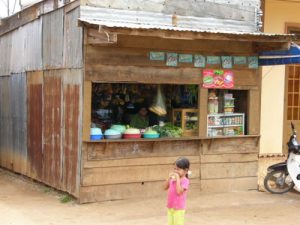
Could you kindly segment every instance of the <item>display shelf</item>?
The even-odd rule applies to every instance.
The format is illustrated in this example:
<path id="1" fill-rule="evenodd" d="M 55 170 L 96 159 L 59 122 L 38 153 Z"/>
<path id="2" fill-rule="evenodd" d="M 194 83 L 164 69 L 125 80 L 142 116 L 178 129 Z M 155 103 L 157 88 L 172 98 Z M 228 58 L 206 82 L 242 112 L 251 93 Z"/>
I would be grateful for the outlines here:
<path id="1" fill-rule="evenodd" d="M 227 136 L 244 135 L 244 113 L 224 113 L 222 114 L 209 114 L 207 117 L 207 136 L 209 137 L 222 136 Z"/>
<path id="2" fill-rule="evenodd" d="M 177 126 L 181 127 L 183 131 L 183 136 L 194 136 L 198 134 L 198 110 L 196 109 L 181 108 L 179 109 L 173 109 L 172 112 L 172 120 L 174 125 Z"/>

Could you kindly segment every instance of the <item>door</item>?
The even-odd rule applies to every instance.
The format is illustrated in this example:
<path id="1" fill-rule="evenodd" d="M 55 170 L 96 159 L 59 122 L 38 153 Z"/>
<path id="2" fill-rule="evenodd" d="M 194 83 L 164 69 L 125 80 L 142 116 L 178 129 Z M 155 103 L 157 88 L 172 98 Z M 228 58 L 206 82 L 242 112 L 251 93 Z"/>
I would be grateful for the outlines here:
<path id="1" fill-rule="evenodd" d="M 291 134 L 291 121 L 295 124 L 297 130 L 300 132 L 300 64 L 292 64 L 286 65 L 285 94 L 284 109 L 285 107 L 284 118 L 283 141 L 283 152 L 287 154 L 287 146 L 286 144 Z M 296 34 L 298 39 L 300 36 L 300 24 L 297 26 L 287 26 L 287 33 L 291 33 Z M 298 40 L 297 44 L 300 45 L 300 43 Z"/>

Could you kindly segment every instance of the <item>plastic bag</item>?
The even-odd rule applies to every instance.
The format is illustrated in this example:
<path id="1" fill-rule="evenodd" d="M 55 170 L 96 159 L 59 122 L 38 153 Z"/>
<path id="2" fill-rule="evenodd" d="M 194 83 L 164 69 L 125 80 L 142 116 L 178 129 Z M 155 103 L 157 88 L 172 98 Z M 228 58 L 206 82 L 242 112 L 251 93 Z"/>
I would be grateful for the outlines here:
<path id="1" fill-rule="evenodd" d="M 151 111 L 156 114 L 160 116 L 163 116 L 167 114 L 165 102 L 164 97 L 161 91 L 161 86 L 159 85 L 157 90 L 157 94 L 156 99 L 154 102 L 154 104 L 148 109 Z"/>

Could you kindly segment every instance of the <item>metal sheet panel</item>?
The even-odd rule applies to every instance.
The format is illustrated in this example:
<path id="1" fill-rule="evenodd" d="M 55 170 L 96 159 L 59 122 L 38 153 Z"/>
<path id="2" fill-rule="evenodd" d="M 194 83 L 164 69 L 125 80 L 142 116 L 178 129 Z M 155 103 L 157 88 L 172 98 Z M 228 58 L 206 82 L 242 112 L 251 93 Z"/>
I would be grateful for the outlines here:
<path id="1" fill-rule="evenodd" d="M 43 16 L 43 45 L 42 43 L 43 49 L 43 65 L 44 69 L 57 68 L 61 68 L 63 64 L 63 39 L 64 27 L 63 29 L 64 22 L 63 13 L 63 9 L 59 9 Z"/>
<path id="2" fill-rule="evenodd" d="M 28 140 L 28 176 L 42 181 L 43 177 L 43 144 L 42 146 L 43 141 L 42 136 L 43 138 L 43 131 L 42 127 L 43 121 L 43 74 L 42 70 L 37 72 L 27 72 L 27 99 L 28 105 L 28 136 L 27 134 Z"/>
<path id="3" fill-rule="evenodd" d="M 44 97 L 43 126 L 43 181 L 50 185 L 60 189 L 61 188 L 62 174 L 62 134 L 61 130 L 62 124 L 62 108 L 61 104 L 62 98 L 62 80 L 60 72 L 61 71 L 55 70 L 51 71 L 44 71 L 44 87 L 43 92 Z"/>
<path id="4" fill-rule="evenodd" d="M 9 75 L 11 70 L 10 69 L 11 52 L 12 40 L 12 33 L 8 33 L 8 34 L 1 36 L 0 41 L 0 60 L 1 64 L 0 69 L 0 76 L 7 75 Z"/>
<path id="5" fill-rule="evenodd" d="M 162 0 L 153 0 L 149 1 L 137 0 L 107 0 L 103 1 L 87 0 L 86 5 L 94 6 L 109 9 L 117 9 L 125 11 L 131 11 L 134 13 L 138 13 L 142 14 L 148 12 L 154 13 L 158 15 L 160 14 L 169 15 L 176 15 L 178 23 L 181 20 L 186 20 L 188 25 L 193 26 L 196 24 L 197 27 L 207 27 L 213 30 L 223 29 L 228 30 L 229 28 L 234 31 L 256 31 L 260 29 L 261 14 L 257 14 L 260 9 L 260 0 L 255 0 L 241 1 L 233 0 L 229 1 L 221 0 L 213 1 L 215 0 L 206 1 L 184 0 L 186 1 L 174 0 L 170 1 Z M 113 16 L 115 20 L 121 19 L 125 15 L 121 13 Z M 157 22 L 162 18 L 158 16 L 152 18 L 155 24 Z M 194 19 L 195 23 L 191 23 Z M 182 25 L 177 24 L 177 26 L 181 26 Z"/>
<path id="6" fill-rule="evenodd" d="M 24 31 L 26 30 L 22 27 L 21 27 L 18 29 L 13 31 L 12 34 L 12 44 L 11 48 L 10 73 L 19 73 L 24 71 L 24 52 L 25 40 L 25 36 Z"/>
<path id="7" fill-rule="evenodd" d="M 26 174 L 27 170 L 27 166 L 26 162 L 27 158 L 27 134 L 26 121 L 27 117 L 26 102 L 26 74 L 14 74 L 10 76 L 0 77 L 0 129 L 0 165 L 7 168 L 19 173 Z"/>
<path id="8" fill-rule="evenodd" d="M 257 32 L 255 24 L 257 22 L 250 20 L 246 21 L 221 18 L 193 16 L 185 16 L 168 14 L 153 12 L 138 11 L 101 8 L 86 6 L 80 6 L 80 21 L 90 21 L 95 24 L 110 26 L 133 28 L 156 29 L 201 32 L 225 32 L 230 33 L 234 32 L 245 33 L 252 33 Z"/>
<path id="9" fill-rule="evenodd" d="M 83 59 L 82 58 L 83 47 L 82 33 L 83 35 L 82 27 L 78 27 L 77 22 L 79 15 L 80 11 L 79 7 L 69 12 L 65 15 L 64 26 L 64 67 L 67 68 L 82 68 L 82 63 Z"/>
<path id="10" fill-rule="evenodd" d="M 13 151 L 13 155 L 12 166 L 14 171 L 19 173 L 26 174 L 27 168 L 27 116 L 26 93 L 26 76 L 25 72 L 20 74 L 15 74 L 11 75 L 10 90 L 9 88 L 10 94 L 11 110 L 11 116 L 10 116 L 12 128 L 12 147 L 11 151 Z"/>
<path id="11" fill-rule="evenodd" d="M 81 122 L 81 111 L 82 99 L 81 90 L 82 74 L 81 70 L 64 70 L 63 98 L 64 99 L 63 106 L 63 160 L 63 183 L 64 189 L 78 197 L 79 182 L 80 180 L 80 158 Z"/>
<path id="12" fill-rule="evenodd" d="M 24 67 L 23 67 L 25 71 L 32 71 L 41 70 L 42 68 L 42 18 L 41 18 L 27 24 L 23 27 L 24 31 L 23 34 L 25 35 L 24 50 Z"/>
<path id="13" fill-rule="evenodd" d="M 11 95 L 10 88 L 10 84 L 11 80 L 10 76 L 4 76 L 0 77 L 0 111 L 0 165 L 7 168 L 12 169 L 13 164 L 13 138 L 12 140 L 13 134 L 12 125 L 11 100 L 10 93 Z"/>

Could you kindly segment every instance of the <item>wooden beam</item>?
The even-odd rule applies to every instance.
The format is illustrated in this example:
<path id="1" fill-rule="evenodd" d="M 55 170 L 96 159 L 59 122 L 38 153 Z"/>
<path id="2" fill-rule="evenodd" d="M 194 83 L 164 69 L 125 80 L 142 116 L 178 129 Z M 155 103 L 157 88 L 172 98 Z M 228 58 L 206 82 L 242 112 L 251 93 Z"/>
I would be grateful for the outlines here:
<path id="1" fill-rule="evenodd" d="M 96 44 L 105 46 L 108 45 L 112 45 L 117 43 L 117 34 L 105 31 L 106 30 L 102 30 L 101 26 L 99 26 L 99 30 L 89 29 L 88 28 L 87 39 L 87 44 Z"/>

